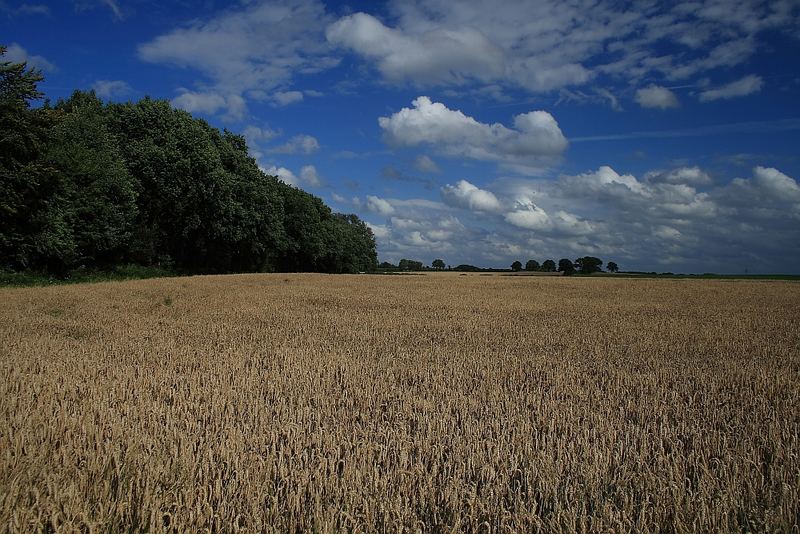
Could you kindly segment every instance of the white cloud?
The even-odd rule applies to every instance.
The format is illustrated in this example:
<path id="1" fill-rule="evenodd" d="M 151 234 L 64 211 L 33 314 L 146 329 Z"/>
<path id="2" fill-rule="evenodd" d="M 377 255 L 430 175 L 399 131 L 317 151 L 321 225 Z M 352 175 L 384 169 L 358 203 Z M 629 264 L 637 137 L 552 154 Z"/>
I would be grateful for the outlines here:
<path id="1" fill-rule="evenodd" d="M 304 97 L 303 93 L 299 91 L 288 91 L 280 92 L 280 91 L 273 94 L 274 104 L 278 106 L 285 106 L 293 103 L 302 101 Z"/>
<path id="2" fill-rule="evenodd" d="M 389 235 L 380 242 L 379 252 L 383 258 L 397 259 L 404 257 L 432 260 L 424 255 L 435 250 L 450 264 L 468 263 L 508 267 L 513 260 L 573 258 L 587 253 L 609 261 L 615 261 L 625 269 L 663 270 L 662 264 L 677 272 L 740 271 L 747 267 L 756 272 L 781 272 L 800 260 L 800 186 L 796 180 L 775 168 L 756 167 L 749 178 L 736 178 L 725 185 L 670 183 L 664 176 L 674 171 L 651 171 L 641 179 L 606 166 L 586 173 L 558 178 L 502 178 L 487 186 L 502 208 L 491 213 L 468 210 L 458 212 L 461 219 L 448 224 L 447 206 L 467 206 L 446 200 L 445 206 L 416 199 L 390 202 L 396 211 L 387 223 Z M 706 173 L 701 169 L 686 167 L 673 172 L 695 180 Z M 658 181 L 646 177 L 660 175 Z"/>
<path id="3" fill-rule="evenodd" d="M 30 54 L 27 50 L 17 43 L 11 43 L 7 48 L 3 60 L 15 63 L 27 63 L 29 67 L 33 67 L 45 72 L 51 72 L 56 70 L 55 65 L 42 56 Z"/>
<path id="4" fill-rule="evenodd" d="M 429 156 L 425 155 L 421 155 L 414 159 L 414 167 L 421 172 L 432 173 L 436 174 L 441 173 L 441 170 L 434 160 L 432 160 Z"/>
<path id="5" fill-rule="evenodd" d="M 504 219 L 513 225 L 522 228 L 534 230 L 541 230 L 549 228 L 552 224 L 550 219 L 546 212 L 534 204 L 530 203 L 506 214 Z"/>
<path id="6" fill-rule="evenodd" d="M 335 44 L 349 48 L 377 61 L 379 69 L 386 78 L 395 81 L 419 79 L 435 83 L 451 82 L 459 83 L 468 77 L 486 81 L 502 75 L 504 58 L 502 50 L 487 39 L 483 33 L 473 27 L 425 33 L 417 36 L 409 36 L 400 31 L 388 28 L 372 15 L 359 12 L 342 18 L 327 29 L 326 33 L 328 40 Z"/>
<path id="7" fill-rule="evenodd" d="M 413 108 L 404 108 L 389 117 L 379 117 L 379 124 L 384 132 L 384 138 L 390 145 L 401 146 L 430 145 L 446 155 L 466 157 L 479 160 L 497 161 L 508 166 L 528 171 L 539 169 L 549 164 L 566 149 L 568 143 L 554 118 L 546 111 L 533 111 L 515 116 L 513 129 L 498 123 L 492 124 L 481 123 L 459 111 L 447 108 L 444 104 L 433 102 L 427 96 L 421 96 L 413 101 Z"/>
<path id="8" fill-rule="evenodd" d="M 711 176 L 696 166 L 691 167 L 683 167 L 674 169 L 667 171 L 651 171 L 645 174 L 645 179 L 649 182 L 663 182 L 673 184 L 708 185 L 712 183 Z"/>
<path id="9" fill-rule="evenodd" d="M 679 102 L 675 94 L 667 88 L 655 85 L 651 85 L 645 88 L 638 89 L 635 96 L 636 102 L 641 106 L 647 108 L 667 109 L 672 108 L 676 108 L 680 106 Z"/>
<path id="10" fill-rule="evenodd" d="M 182 109 L 191 113 L 201 113 L 212 115 L 223 109 L 226 109 L 226 118 L 233 120 L 240 120 L 244 115 L 246 111 L 246 105 L 242 97 L 235 94 L 223 95 L 213 91 L 205 92 L 195 92 L 184 89 L 180 89 L 180 94 L 171 101 L 174 107 Z"/>
<path id="11" fill-rule="evenodd" d="M 123 96 L 132 92 L 132 89 L 127 82 L 120 80 L 98 80 L 92 85 L 92 89 L 94 90 L 98 97 L 108 100 L 118 96 Z"/>
<path id="12" fill-rule="evenodd" d="M 309 135 L 296 135 L 290 139 L 287 143 L 267 150 L 272 153 L 289 154 L 299 153 L 308 154 L 316 152 L 320 147 L 318 140 L 314 137 Z"/>
<path id="13" fill-rule="evenodd" d="M 284 167 L 278 167 L 274 166 L 264 169 L 265 174 L 276 176 L 286 183 L 298 187 L 304 186 L 313 187 L 320 187 L 322 182 L 316 169 L 313 165 L 307 165 L 302 167 L 299 176 L 295 174 L 290 170 Z"/>
<path id="14" fill-rule="evenodd" d="M 616 196 L 633 194 L 641 196 L 650 196 L 650 192 L 633 175 L 621 175 L 612 168 L 608 166 L 601 166 L 597 171 L 585 173 L 574 176 L 563 177 L 562 180 L 570 187 L 576 190 L 582 190 L 594 192 L 605 192 Z"/>
<path id="15" fill-rule="evenodd" d="M 723 99 L 729 99 L 749 95 L 760 91 L 763 86 L 763 80 L 760 76 L 754 75 L 749 75 L 736 81 L 715 89 L 711 89 L 701 92 L 699 98 L 700 102 L 708 102 Z"/>
<path id="16" fill-rule="evenodd" d="M 376 196 L 368 195 L 367 197 L 366 206 L 368 210 L 374 213 L 385 216 L 392 215 L 395 211 L 394 207 L 386 200 Z"/>
<path id="17" fill-rule="evenodd" d="M 389 226 L 385 225 L 378 225 L 367 222 L 367 226 L 371 229 L 376 239 L 380 241 L 389 238 L 391 231 Z"/>
<path id="18" fill-rule="evenodd" d="M 291 93 L 287 88 L 295 76 L 322 71 L 337 64 L 338 60 L 329 55 L 329 48 L 324 39 L 324 29 L 330 21 L 323 4 L 317 0 L 276 0 L 272 1 L 251 1 L 236 9 L 230 9 L 209 20 L 196 20 L 182 27 L 173 30 L 139 46 L 138 55 L 144 61 L 192 69 L 201 72 L 211 84 L 211 88 L 203 91 L 226 95 L 246 96 L 250 94 L 254 97 L 279 88 L 281 93 Z"/>
<path id="19" fill-rule="evenodd" d="M 566 3 L 559 0 L 506 0 L 501 3 L 478 0 L 461 0 L 456 10 L 448 0 L 408 0 L 389 4 L 383 21 L 365 12 L 345 15 L 327 28 L 326 36 L 332 44 L 354 52 L 375 67 L 386 82 L 419 86 L 461 86 L 472 82 L 501 89 L 511 86 L 534 92 L 549 91 L 589 83 L 601 73 L 636 84 L 649 77 L 684 79 L 716 68 L 736 66 L 747 60 L 758 47 L 758 38 L 764 30 L 797 28 L 799 14 L 791 1 L 767 2 L 759 0 L 741 0 L 733 10 L 725 0 L 646 5 L 606 1 L 582 0 Z"/>
<path id="20" fill-rule="evenodd" d="M 276 176 L 280 179 L 287 184 L 295 186 L 299 186 L 299 181 L 296 175 L 290 170 L 284 167 L 279 167 L 273 166 L 262 170 L 267 174 L 271 176 Z"/>
<path id="21" fill-rule="evenodd" d="M 319 187 L 323 184 L 314 165 L 306 165 L 301 168 L 300 177 L 302 182 L 310 186 L 315 187 Z"/>
<path id="22" fill-rule="evenodd" d="M 481 189 L 465 180 L 459 180 L 455 186 L 448 184 L 441 188 L 441 192 L 442 198 L 446 204 L 475 211 L 488 212 L 495 212 L 501 210 L 501 204 L 495 195 L 489 191 Z"/>
<path id="23" fill-rule="evenodd" d="M 800 202 L 800 187 L 796 181 L 790 177 L 774 168 L 767 168 L 759 166 L 754 169 L 754 176 L 759 188 L 771 195 L 777 200 L 784 200 Z"/>
<path id="24" fill-rule="evenodd" d="M 253 125 L 249 125 L 243 130 L 243 134 L 249 145 L 256 145 L 263 142 L 268 142 L 281 135 L 280 131 L 265 127 L 264 128 Z"/>

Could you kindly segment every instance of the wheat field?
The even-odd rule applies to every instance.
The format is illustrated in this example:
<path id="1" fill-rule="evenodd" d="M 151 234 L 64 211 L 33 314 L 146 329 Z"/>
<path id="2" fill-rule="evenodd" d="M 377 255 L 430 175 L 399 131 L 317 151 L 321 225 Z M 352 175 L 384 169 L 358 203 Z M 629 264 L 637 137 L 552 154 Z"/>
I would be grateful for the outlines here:
<path id="1" fill-rule="evenodd" d="M 800 520 L 800 284 L 789 282 L 705 281 L 463 275 L 447 273 L 418 276 L 245 275 L 178 278 L 38 288 L 0 290 L 0 529 L 10 532 L 47 531 L 448 532 L 659 532 L 798 531 Z"/>

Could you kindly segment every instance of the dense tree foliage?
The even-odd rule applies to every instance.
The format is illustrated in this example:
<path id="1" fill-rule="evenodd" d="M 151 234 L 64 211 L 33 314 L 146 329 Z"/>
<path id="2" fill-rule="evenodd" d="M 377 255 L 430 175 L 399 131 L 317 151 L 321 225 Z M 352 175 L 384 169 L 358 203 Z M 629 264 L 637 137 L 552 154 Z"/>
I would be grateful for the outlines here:
<path id="1" fill-rule="evenodd" d="M 32 102 L 43 97 L 36 87 L 42 74 L 21 64 L 3 61 L 0 53 L 0 267 L 16 270 L 33 269 L 62 274 L 79 267 L 102 269 L 125 263 L 173 267 L 184 272 L 298 271 L 353 272 L 373 270 L 377 265 L 375 238 L 368 226 L 355 215 L 334 214 L 320 199 L 263 173 L 248 153 L 244 138 L 226 131 L 222 132 L 161 100 L 144 99 L 138 102 L 106 105 L 92 93 L 77 92 L 55 106 L 31 107 Z"/>
<path id="2" fill-rule="evenodd" d="M 445 269 L 446 265 L 443 259 L 434 259 L 431 265 L 434 269 L 441 270 Z"/>
<path id="3" fill-rule="evenodd" d="M 563 273 L 565 275 L 570 275 L 574 273 L 575 269 L 574 265 L 572 261 L 566 258 L 559 259 L 558 267 L 558 271 Z"/>
<path id="4" fill-rule="evenodd" d="M 603 261 L 598 258 L 590 256 L 585 256 L 575 260 L 574 267 L 582 274 L 592 274 L 596 272 L 602 272 L 602 267 Z"/>
<path id="5" fill-rule="evenodd" d="M 607 263 L 607 270 L 612 273 L 615 273 L 619 271 L 619 267 L 618 266 L 615 262 L 612 261 Z"/>
<path id="6" fill-rule="evenodd" d="M 525 270 L 528 271 L 539 271 L 541 268 L 540 264 L 535 260 L 531 259 L 526 262 L 525 266 Z"/>
<path id="7" fill-rule="evenodd" d="M 542 263 L 541 270 L 544 272 L 556 272 L 556 265 L 555 261 L 551 259 L 547 259 Z"/>
<path id="8" fill-rule="evenodd" d="M 515 260 L 511 265 L 511 270 L 515 272 L 521 271 L 523 266 L 522 265 L 521 261 Z"/>

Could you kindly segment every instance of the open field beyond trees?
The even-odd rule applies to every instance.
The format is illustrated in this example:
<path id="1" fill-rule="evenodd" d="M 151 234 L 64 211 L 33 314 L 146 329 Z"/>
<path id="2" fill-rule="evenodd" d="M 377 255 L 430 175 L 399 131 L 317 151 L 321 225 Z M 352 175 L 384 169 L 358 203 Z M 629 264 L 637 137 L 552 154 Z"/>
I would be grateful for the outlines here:
<path id="1" fill-rule="evenodd" d="M 794 282 L 651 280 L 596 278 L 487 276 L 448 273 L 410 276 L 234 275 L 0 290 L 0 529 L 7 531 L 60 530 L 124 531 L 212 529 L 216 531 L 547 531 L 797 531 L 800 518 L 800 284 Z"/>

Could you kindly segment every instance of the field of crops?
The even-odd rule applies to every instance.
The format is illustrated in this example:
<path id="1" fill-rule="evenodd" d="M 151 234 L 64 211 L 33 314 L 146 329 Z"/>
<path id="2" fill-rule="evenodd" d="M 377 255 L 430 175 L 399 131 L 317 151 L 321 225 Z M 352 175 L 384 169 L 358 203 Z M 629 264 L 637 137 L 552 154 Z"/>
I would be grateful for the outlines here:
<path id="1" fill-rule="evenodd" d="M 25 532 L 37 529 L 224 531 L 589 531 L 644 532 L 797 531 L 800 520 L 800 283 L 787 282 L 652 280 L 433 274 L 413 276 L 252 275 L 180 278 L 25 289 L 0 289 L 0 530 Z"/>

